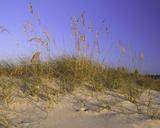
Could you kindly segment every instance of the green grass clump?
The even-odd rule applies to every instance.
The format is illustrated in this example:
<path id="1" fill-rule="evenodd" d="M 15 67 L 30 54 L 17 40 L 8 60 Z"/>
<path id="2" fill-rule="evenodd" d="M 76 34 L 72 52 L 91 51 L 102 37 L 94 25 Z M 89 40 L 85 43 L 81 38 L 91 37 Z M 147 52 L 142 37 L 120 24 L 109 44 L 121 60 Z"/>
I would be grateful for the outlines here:
<path id="1" fill-rule="evenodd" d="M 91 89 L 95 90 L 112 89 L 118 90 L 121 92 L 132 95 L 137 95 L 138 91 L 137 87 L 138 88 L 144 88 L 148 89 L 148 88 L 156 90 L 159 90 L 159 86 L 156 84 L 159 83 L 159 82 L 143 76 L 134 72 L 130 72 L 125 68 L 111 68 L 100 63 L 96 61 L 83 57 L 66 56 L 64 57 L 60 57 L 49 61 L 34 65 L 30 64 L 21 64 L 15 65 L 11 64 L 11 65 L 8 64 L 1 66 L 1 76 L 6 76 L 12 78 L 17 78 L 23 81 L 28 91 L 30 90 L 31 95 L 39 92 L 37 88 L 40 88 L 42 85 L 42 78 L 45 79 L 52 79 L 54 78 L 58 80 L 60 85 L 59 85 L 62 90 L 71 91 L 75 89 L 73 88 L 79 87 L 84 85 L 89 87 Z M 28 86 L 33 83 L 33 86 Z"/>
<path id="2" fill-rule="evenodd" d="M 7 105 L 8 104 L 11 102 L 12 102 L 13 99 L 17 92 L 18 88 L 18 81 L 15 79 L 13 79 L 9 77 L 0 77 L 0 103 L 3 104 Z"/>
<path id="3" fill-rule="evenodd" d="M 59 58 L 54 61 L 54 76 L 62 81 L 66 84 L 65 88 L 68 90 L 73 90 L 77 85 L 77 87 L 82 85 L 85 82 L 92 84 L 92 87 L 97 90 L 101 85 L 103 80 L 99 79 L 102 75 L 103 77 L 103 71 L 104 71 L 103 67 L 99 64 L 85 58 L 83 58 L 69 57 L 69 56 L 64 58 Z M 98 82 L 100 84 L 97 86 Z M 69 84 L 68 86 L 67 84 L 68 82 Z"/>

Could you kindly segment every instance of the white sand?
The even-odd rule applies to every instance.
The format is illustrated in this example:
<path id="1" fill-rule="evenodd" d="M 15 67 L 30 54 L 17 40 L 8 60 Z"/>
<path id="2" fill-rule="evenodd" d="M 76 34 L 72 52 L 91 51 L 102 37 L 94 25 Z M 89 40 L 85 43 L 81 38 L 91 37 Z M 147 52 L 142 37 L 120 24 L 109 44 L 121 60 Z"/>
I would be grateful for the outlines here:
<path id="1" fill-rule="evenodd" d="M 71 95 L 61 96 L 60 101 L 51 108 L 46 113 L 45 108 L 46 104 L 41 101 L 39 103 L 35 102 L 29 98 L 25 99 L 25 100 L 21 98 L 17 98 L 15 103 L 10 106 L 11 110 L 16 111 L 16 115 L 13 111 L 9 113 L 8 112 L 8 116 L 12 122 L 13 126 L 17 124 L 23 128 L 160 128 L 160 120 L 152 120 L 147 116 L 143 114 L 138 113 L 137 110 L 136 105 L 126 100 L 125 97 L 114 92 L 110 91 L 103 93 L 94 93 L 90 91 L 83 89 L 80 90 L 76 91 Z M 160 93 L 158 92 L 154 92 L 154 96 L 156 93 L 156 98 Z M 159 108 L 156 109 L 159 110 Z"/>
<path id="2" fill-rule="evenodd" d="M 57 105 L 53 111 L 51 111 L 49 115 L 46 120 L 45 120 L 40 123 L 40 127 L 42 128 L 46 127 L 47 128 L 160 128 L 160 120 L 152 120 L 148 117 L 141 114 L 136 113 L 136 106 L 132 103 L 123 99 L 123 97 L 103 95 L 100 96 L 100 94 L 93 95 L 93 97 L 88 96 L 80 95 L 82 93 L 77 93 L 75 94 L 79 94 L 77 99 L 81 97 L 87 105 L 85 106 L 89 106 L 89 110 L 85 112 L 86 111 L 81 111 L 75 112 L 75 101 L 74 103 L 75 97 L 71 96 L 67 96 L 62 100 L 60 104 Z M 113 100 L 115 104 L 111 109 L 111 110 L 104 109 L 98 112 L 96 111 L 96 107 L 93 107 L 90 103 L 90 107 L 89 105 L 88 101 L 93 103 L 93 104 L 97 102 L 100 104 L 101 98 L 108 98 L 109 100 Z M 94 100 L 95 97 L 97 97 L 98 101 Z M 81 106 L 80 103 L 79 106 Z"/>

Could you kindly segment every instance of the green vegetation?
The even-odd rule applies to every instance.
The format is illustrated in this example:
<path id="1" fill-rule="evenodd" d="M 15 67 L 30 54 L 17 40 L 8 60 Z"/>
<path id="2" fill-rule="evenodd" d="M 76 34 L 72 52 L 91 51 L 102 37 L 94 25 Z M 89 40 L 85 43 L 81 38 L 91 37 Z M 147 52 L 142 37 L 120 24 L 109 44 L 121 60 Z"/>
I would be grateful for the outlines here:
<path id="1" fill-rule="evenodd" d="M 104 65 L 85 58 L 72 57 L 68 56 L 69 57 L 60 57 L 54 60 L 50 60 L 50 61 L 34 65 L 30 64 L 25 64 L 13 65 L 5 64 L 0 66 L 1 71 L 0 80 L 1 100 L 6 99 L 7 104 L 10 100 L 10 96 L 14 94 L 15 90 L 19 89 L 27 95 L 42 97 L 46 97 L 46 99 L 50 99 L 47 95 L 56 95 L 57 91 L 43 84 L 45 80 L 52 81 L 52 80 L 56 81 L 60 89 L 59 92 L 70 92 L 79 87 L 84 86 L 94 91 L 102 91 L 106 89 L 116 90 L 121 93 L 126 95 L 130 101 L 135 102 L 135 97 L 139 95 L 141 89 L 153 89 L 159 91 L 160 89 L 158 84 L 158 80 L 153 80 L 135 72 L 130 72 L 124 68 L 111 68 L 104 66 Z"/>

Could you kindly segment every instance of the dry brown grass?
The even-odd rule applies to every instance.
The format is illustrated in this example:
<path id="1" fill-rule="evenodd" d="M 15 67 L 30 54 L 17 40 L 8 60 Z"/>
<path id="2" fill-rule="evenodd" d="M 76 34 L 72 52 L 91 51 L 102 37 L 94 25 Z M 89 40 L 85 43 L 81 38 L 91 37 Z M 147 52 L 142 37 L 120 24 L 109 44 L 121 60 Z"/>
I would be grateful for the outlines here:
<path id="1" fill-rule="evenodd" d="M 25 95 L 30 96 L 35 96 L 45 101 L 51 101 L 56 102 L 55 99 L 58 93 L 71 92 L 78 87 L 85 86 L 93 91 L 102 91 L 108 89 L 112 89 L 125 95 L 128 100 L 136 104 L 137 99 L 141 93 L 141 89 L 152 89 L 160 91 L 159 81 L 155 81 L 149 78 L 145 77 L 136 70 L 126 68 L 122 67 L 116 68 L 112 68 L 105 64 L 102 64 L 101 55 L 100 43 L 99 39 L 101 33 L 93 27 L 92 23 L 87 23 L 86 20 L 84 11 L 80 17 L 72 17 L 72 24 L 71 28 L 74 39 L 75 51 L 71 56 L 68 55 L 52 59 L 50 54 L 51 50 L 56 50 L 56 44 L 51 34 L 46 30 L 41 31 L 42 36 L 37 37 L 36 35 L 31 37 L 30 36 L 33 31 L 36 31 L 33 24 L 28 21 L 24 26 L 27 36 L 29 42 L 35 42 L 31 45 L 36 45 L 40 44 L 42 49 L 47 51 L 47 56 L 44 63 L 40 59 L 40 54 L 44 54 L 35 51 L 31 59 L 30 58 L 31 63 L 27 60 L 20 59 L 17 64 L 13 64 L 5 62 L 0 64 L 0 102 L 7 105 L 11 102 L 15 95 L 15 92 L 18 90 L 22 91 Z M 52 80 L 53 78 L 57 80 L 57 83 L 61 90 L 58 91 L 44 84 L 43 83 L 43 79 L 48 80 Z M 118 47 L 120 51 L 122 58 L 127 52 L 127 48 L 119 41 Z M 28 8 L 30 13 L 34 16 L 33 14 L 36 14 L 32 4 L 29 2 Z M 142 52 L 139 57 L 140 57 L 140 69 L 142 69 L 144 60 L 144 55 Z M 0 118 L 0 124 L 8 125 L 8 121 Z M 93 35 L 93 39 L 91 42 L 87 37 L 88 32 Z M 41 20 L 39 16 L 37 20 L 40 28 L 40 22 Z M 107 28 L 104 33 L 108 36 L 109 32 Z M 50 47 L 53 43 L 53 49 Z M 4 29 L 1 26 L 0 29 Z M 89 26 L 86 25 L 89 24 Z"/>

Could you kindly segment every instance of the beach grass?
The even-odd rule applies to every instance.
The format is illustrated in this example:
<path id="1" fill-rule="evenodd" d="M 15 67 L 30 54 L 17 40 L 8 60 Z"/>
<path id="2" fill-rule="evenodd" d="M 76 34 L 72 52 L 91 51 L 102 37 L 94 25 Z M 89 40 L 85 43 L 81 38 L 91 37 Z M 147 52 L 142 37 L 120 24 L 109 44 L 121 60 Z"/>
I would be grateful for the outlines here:
<path id="1" fill-rule="evenodd" d="M 85 30 L 89 27 L 85 25 L 87 24 L 85 20 L 84 14 L 82 14 L 80 18 L 82 20 L 79 22 L 76 17 L 72 17 L 72 33 L 74 38 L 74 42 L 75 48 L 73 53 L 52 58 L 50 55 L 50 52 L 56 49 L 49 49 L 48 44 L 51 43 L 56 43 L 51 41 L 49 34 L 45 32 L 46 39 L 48 39 L 47 43 L 41 38 L 36 37 L 29 39 L 29 43 L 30 42 L 40 43 L 44 48 L 47 52 L 47 58 L 43 61 L 40 60 L 40 52 L 35 51 L 34 55 L 29 59 L 25 59 L 19 58 L 16 63 L 2 62 L 0 64 L 0 104 L 6 106 L 11 103 L 20 91 L 25 96 L 37 97 L 39 99 L 46 101 L 51 101 L 56 102 L 56 98 L 58 94 L 71 93 L 77 88 L 85 87 L 93 91 L 98 91 L 113 90 L 126 96 L 129 101 L 136 104 L 138 98 L 143 91 L 149 89 L 153 90 L 160 91 L 160 80 L 156 80 L 147 77 L 135 68 L 121 67 L 123 66 L 114 67 L 102 62 L 101 56 L 99 36 L 99 32 L 97 31 L 93 32 L 90 25 L 88 32 L 90 32 L 94 35 L 94 39 L 90 48 L 87 39 L 87 35 Z M 54 80 L 59 89 L 55 89 L 45 82 L 49 83 Z M 121 50 L 121 54 L 126 54 L 126 49 L 120 43 L 119 48 Z M 144 56 L 141 52 L 140 58 L 139 62 L 143 64 Z M 30 12 L 33 13 L 33 8 L 30 7 Z M 0 119 L 0 123 L 6 121 Z M 30 23 L 29 28 L 33 28 Z"/>

